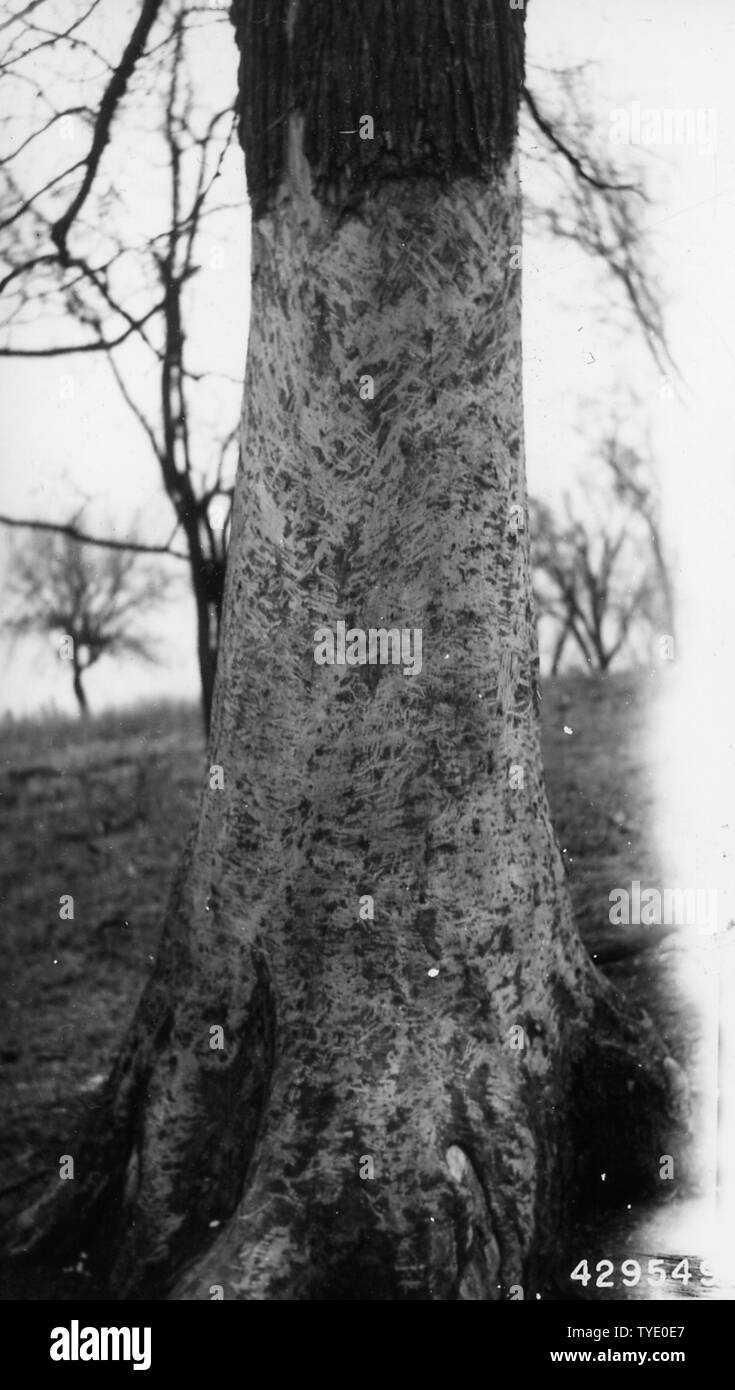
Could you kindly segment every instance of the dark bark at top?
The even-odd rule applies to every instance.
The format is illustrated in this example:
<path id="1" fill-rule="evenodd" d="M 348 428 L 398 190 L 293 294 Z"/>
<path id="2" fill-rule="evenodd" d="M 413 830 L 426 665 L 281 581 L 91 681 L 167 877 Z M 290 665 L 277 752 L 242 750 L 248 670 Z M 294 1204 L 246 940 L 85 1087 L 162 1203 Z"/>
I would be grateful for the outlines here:
<path id="1" fill-rule="evenodd" d="M 324 201 L 346 207 L 385 179 L 427 176 L 445 181 L 465 175 L 485 177 L 508 159 L 514 146 L 524 58 L 524 11 L 511 9 L 507 0 L 383 0 L 239 0 L 234 0 L 231 12 L 240 49 L 240 137 L 246 156 L 249 192 L 256 219 L 271 207 L 282 181 L 290 115 L 303 118 L 303 150 L 314 175 L 314 194 Z M 360 139 L 357 122 L 364 113 L 374 119 L 374 139 Z"/>

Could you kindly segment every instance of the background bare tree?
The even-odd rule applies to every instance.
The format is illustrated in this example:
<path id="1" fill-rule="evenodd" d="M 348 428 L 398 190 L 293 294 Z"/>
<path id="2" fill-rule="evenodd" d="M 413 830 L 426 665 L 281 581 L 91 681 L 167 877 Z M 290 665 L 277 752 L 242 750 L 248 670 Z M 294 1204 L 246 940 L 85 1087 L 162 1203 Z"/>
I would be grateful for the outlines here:
<path id="1" fill-rule="evenodd" d="M 664 537 L 661 498 L 656 476 L 644 453 L 623 441 L 617 428 L 613 425 L 602 441 L 600 448 L 601 458 L 611 472 L 616 497 L 639 515 L 647 533 L 657 576 L 662 609 L 661 617 L 665 631 L 675 637 L 676 632 L 676 597 L 673 573 L 673 561 Z"/>
<path id="2" fill-rule="evenodd" d="M 58 151 L 48 147 L 65 134 L 78 140 L 78 129 L 98 114 L 89 106 L 53 106 L 53 90 L 70 88 L 70 75 L 102 64 L 95 77 L 111 76 L 114 69 L 87 35 L 98 6 L 45 2 L 18 13 L 5 61 L 5 76 L 20 88 L 37 82 L 46 55 L 64 75 L 37 92 L 29 110 L 24 106 L 4 123 L 10 151 L 0 166 L 3 202 L 8 211 L 0 225 L 6 272 L 0 284 L 6 300 L 4 355 L 43 357 L 102 351 L 122 396 L 144 433 L 176 518 L 168 548 L 179 530 L 184 534 L 196 612 L 198 661 L 205 725 L 209 723 L 219 631 L 232 486 L 236 461 L 237 392 L 231 399 L 230 425 L 211 425 L 213 373 L 189 359 L 188 337 L 191 315 L 188 291 L 204 257 L 203 230 L 227 205 L 214 195 L 234 130 L 233 93 L 205 92 L 196 77 L 192 42 L 202 43 L 202 27 L 222 21 L 223 15 L 183 2 L 145 5 L 99 112 L 103 119 L 86 159 L 58 172 Z M 126 133 L 136 128 L 135 97 L 140 97 L 162 155 L 154 190 L 164 228 L 143 237 L 129 222 L 129 211 L 101 157 L 110 136 L 117 106 L 127 90 Z M 39 328 L 47 338 L 58 320 L 73 341 L 36 345 Z M 127 361 L 132 339 L 147 353 L 151 368 Z M 38 173 L 51 154 L 57 167 L 54 177 L 38 189 Z M 66 239 L 73 219 L 79 249 L 71 256 Z M 150 370 L 158 381 L 157 400 L 150 401 Z M 91 220 L 82 222 L 80 212 L 88 197 Z M 136 76 L 133 65 L 142 57 L 142 72 Z"/>
<path id="3" fill-rule="evenodd" d="M 644 526 L 637 509 L 629 504 L 596 516 L 593 508 L 578 514 L 567 493 L 562 518 L 546 503 L 532 500 L 530 510 L 535 599 L 538 616 L 554 619 L 556 630 L 550 665 L 552 675 L 557 673 L 569 639 L 573 640 L 588 670 L 607 671 L 615 659 L 624 656 L 633 636 L 660 623 L 662 600 L 660 581 Z"/>
<path id="4" fill-rule="evenodd" d="M 651 267 L 643 216 L 649 202 L 640 168 L 632 182 L 600 139 L 584 90 L 590 76 L 586 66 L 545 71 L 553 92 L 553 110 L 542 109 L 528 85 L 524 86 L 520 143 L 526 160 L 545 169 L 541 192 L 525 196 L 525 221 L 555 238 L 571 241 L 605 268 L 619 293 L 617 304 L 606 295 L 606 313 L 622 313 L 624 322 L 629 323 L 631 315 L 642 333 L 655 362 L 666 381 L 678 381 L 678 371 L 667 346 L 660 289 Z"/>
<path id="5" fill-rule="evenodd" d="M 168 581 L 159 566 L 155 571 L 136 552 L 125 549 L 99 549 L 82 543 L 72 534 L 56 534 L 51 541 L 39 533 L 15 545 L 4 589 L 13 609 L 3 624 L 7 632 L 26 635 L 30 631 L 55 637 L 59 656 L 70 664 L 74 692 L 81 716 L 90 711 L 83 677 L 103 656 L 114 657 L 129 655 L 151 661 L 157 660 L 154 644 L 145 631 L 145 622 L 152 607 L 166 598 Z M 74 516 L 69 523 L 72 533 L 80 517 Z"/>

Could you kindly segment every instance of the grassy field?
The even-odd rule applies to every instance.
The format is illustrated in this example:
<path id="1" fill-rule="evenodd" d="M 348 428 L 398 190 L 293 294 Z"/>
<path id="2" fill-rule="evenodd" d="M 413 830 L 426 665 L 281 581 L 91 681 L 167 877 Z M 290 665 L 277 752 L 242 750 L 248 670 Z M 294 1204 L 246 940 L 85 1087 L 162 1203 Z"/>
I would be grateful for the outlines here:
<path id="1" fill-rule="evenodd" d="M 0 1213 L 27 1199 L 33 1180 L 58 1164 L 59 1154 L 69 1150 L 122 1034 L 154 959 L 162 913 L 201 781 L 203 757 L 201 718 L 196 709 L 164 707 L 90 720 L 8 725 L 0 730 L 0 832 L 5 849 L 0 876 L 5 967 L 5 1001 L 0 1032 L 0 1106 L 4 1119 L 0 1149 Z M 72 894 L 74 920 L 60 919 L 60 897 Z"/>
<path id="2" fill-rule="evenodd" d="M 4 1119 L 0 1144 L 0 1218 L 27 1201 L 74 1144 L 153 962 L 161 915 L 201 785 L 204 750 L 198 710 L 166 706 L 80 722 L 15 723 L 0 727 L 0 821 L 5 852 L 0 876 L 6 988 L 2 1017 L 0 1102 Z M 675 1058 L 687 1066 L 696 1047 L 696 1021 L 678 1002 L 673 979 L 675 946 L 664 928 L 621 931 L 608 925 L 608 892 L 633 880 L 661 882 L 655 834 L 654 772 L 646 746 L 646 732 L 655 713 L 659 677 L 620 675 L 599 682 L 579 675 L 545 683 L 542 701 L 545 756 L 550 800 L 580 929 L 596 963 L 652 1015 Z M 60 919 L 60 897 L 74 896 L 74 920 Z"/>

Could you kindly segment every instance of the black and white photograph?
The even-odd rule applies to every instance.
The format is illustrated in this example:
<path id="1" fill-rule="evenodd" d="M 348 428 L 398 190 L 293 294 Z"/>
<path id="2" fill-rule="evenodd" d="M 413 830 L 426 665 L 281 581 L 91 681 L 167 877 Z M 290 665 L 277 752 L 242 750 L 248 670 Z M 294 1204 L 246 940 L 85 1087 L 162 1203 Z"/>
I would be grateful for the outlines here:
<path id="1" fill-rule="evenodd" d="M 21 1307 L 51 1310 L 34 1342 L 48 1381 L 87 1362 L 164 1372 L 155 1334 L 159 1305 L 192 1302 L 479 1302 L 536 1306 L 494 1310 L 484 1329 L 538 1362 L 706 1363 L 687 1341 L 687 1317 L 715 1328 L 717 1305 L 735 1298 L 735 416 L 735 9 L 716 0 L 0 0 L 0 927 L 2 947 L 0 1290 L 8 1327 Z M 197 1327 L 238 1325 L 213 1309 Z"/>

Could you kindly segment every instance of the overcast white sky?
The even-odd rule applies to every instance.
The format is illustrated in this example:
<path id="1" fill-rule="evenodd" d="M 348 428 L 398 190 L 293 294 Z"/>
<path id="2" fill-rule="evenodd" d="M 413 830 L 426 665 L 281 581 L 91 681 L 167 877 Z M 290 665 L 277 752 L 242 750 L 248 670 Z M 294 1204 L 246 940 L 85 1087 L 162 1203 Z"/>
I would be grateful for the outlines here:
<path id="1" fill-rule="evenodd" d="M 636 330 L 611 326 L 606 281 L 571 243 L 529 241 L 524 256 L 525 395 L 529 483 L 535 494 L 557 499 L 580 467 L 588 466 L 594 434 L 605 430 L 612 402 L 634 391 L 648 418 L 664 492 L 668 522 L 680 558 L 685 630 L 703 676 L 716 669 L 728 680 L 731 668 L 709 665 L 717 651 L 724 661 L 733 608 L 730 564 L 735 498 L 732 440 L 735 296 L 731 259 L 735 238 L 735 149 L 734 126 L 735 13 L 724 0 L 530 0 L 528 23 L 528 83 L 540 97 L 544 90 L 543 67 L 591 63 L 590 106 L 604 135 L 610 130 L 611 111 L 637 101 L 642 107 L 715 110 L 717 147 L 712 154 L 684 145 L 631 151 L 631 159 L 643 164 L 653 200 L 646 214 L 653 263 L 665 290 L 668 339 L 686 385 L 678 399 L 668 393 Z M 101 357 L 3 363 L 1 511 L 46 517 L 67 514 L 74 496 L 94 498 L 90 517 L 125 528 L 134 514 L 142 517 L 147 539 L 166 539 L 171 529 L 170 511 L 144 438 L 122 402 Z M 212 238 L 227 248 L 223 270 L 207 267 L 197 281 L 197 326 L 203 357 L 238 379 L 242 375 L 247 316 L 247 220 L 241 156 L 233 151 L 222 190 L 242 205 Z M 103 663 L 88 676 L 93 707 L 159 695 L 197 697 L 192 611 L 183 566 L 181 594 L 160 625 L 161 665 Z M 49 644 L 20 643 L 3 666 L 0 712 L 73 708 L 68 669 L 54 657 Z M 214 81 L 222 93 L 233 83 L 237 53 L 227 25 L 205 55 Z M 132 209 L 143 187 L 147 198 L 156 198 L 139 149 L 122 192 Z M 60 400 L 60 377 L 74 375 L 74 399 Z M 225 431 L 231 427 L 231 399 L 217 402 Z M 144 397 L 150 381 L 136 382 Z"/>

